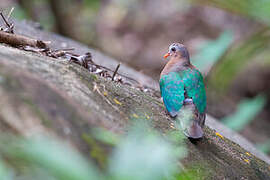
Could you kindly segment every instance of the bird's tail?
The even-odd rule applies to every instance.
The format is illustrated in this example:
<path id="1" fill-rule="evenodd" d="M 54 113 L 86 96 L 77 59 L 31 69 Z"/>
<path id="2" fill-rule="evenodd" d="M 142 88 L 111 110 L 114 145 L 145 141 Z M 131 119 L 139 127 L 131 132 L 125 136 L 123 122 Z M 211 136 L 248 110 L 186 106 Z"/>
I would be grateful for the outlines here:
<path id="1" fill-rule="evenodd" d="M 190 127 L 188 127 L 185 131 L 184 129 L 184 133 L 187 137 L 195 139 L 198 139 L 203 137 L 203 130 L 201 126 L 198 126 L 200 125 L 196 122 L 193 122 Z"/>
<path id="2" fill-rule="evenodd" d="M 176 123 L 178 128 L 181 129 L 186 136 L 193 139 L 197 139 L 202 138 L 204 133 L 203 132 L 204 121 L 205 115 L 198 115 L 198 113 L 194 105 L 195 104 L 187 104 L 189 105 L 184 105 L 183 107 L 176 118 Z"/>

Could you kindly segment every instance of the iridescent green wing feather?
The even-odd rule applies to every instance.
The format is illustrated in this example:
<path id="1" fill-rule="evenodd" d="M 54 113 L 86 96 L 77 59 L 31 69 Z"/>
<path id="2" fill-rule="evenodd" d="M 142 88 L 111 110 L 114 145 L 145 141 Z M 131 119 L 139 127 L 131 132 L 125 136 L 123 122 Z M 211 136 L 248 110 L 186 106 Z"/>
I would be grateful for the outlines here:
<path id="1" fill-rule="evenodd" d="M 180 71 L 180 76 L 181 76 L 184 83 L 186 94 L 187 92 L 188 97 L 192 98 L 193 102 L 196 106 L 197 110 L 198 108 L 199 113 L 204 113 L 206 108 L 206 96 L 205 87 L 203 82 L 203 78 L 200 72 L 196 69 L 188 69 L 181 72 Z"/>
<path id="2" fill-rule="evenodd" d="M 160 80 L 160 86 L 161 96 L 163 97 L 163 101 L 165 105 L 166 109 L 167 109 L 171 116 L 175 117 L 180 109 L 182 108 L 184 99 L 185 99 L 184 94 L 185 90 L 184 89 L 184 85 L 183 80 L 179 73 L 175 72 L 171 72 L 167 75 L 163 75 Z"/>

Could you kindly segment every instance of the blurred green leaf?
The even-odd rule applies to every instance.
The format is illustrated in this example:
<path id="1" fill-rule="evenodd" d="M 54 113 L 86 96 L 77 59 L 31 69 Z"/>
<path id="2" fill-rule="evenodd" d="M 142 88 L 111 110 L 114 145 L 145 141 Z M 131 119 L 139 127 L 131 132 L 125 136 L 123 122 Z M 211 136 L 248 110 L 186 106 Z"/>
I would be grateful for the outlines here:
<path id="1" fill-rule="evenodd" d="M 140 126 L 138 129 L 138 126 L 131 130 L 126 138 L 119 145 L 115 150 L 109 164 L 109 171 L 113 178 L 119 180 L 123 179 L 136 180 L 157 180 L 166 179 L 173 174 L 180 171 L 177 168 L 177 162 L 182 153 L 181 151 L 176 152 L 173 145 L 166 141 L 155 132 L 153 131 L 149 131 L 149 128 Z"/>
<path id="2" fill-rule="evenodd" d="M 88 7 L 89 8 L 93 9 L 94 10 L 98 10 L 100 6 L 100 0 L 84 0 L 84 5 Z"/>
<path id="3" fill-rule="evenodd" d="M 249 62 L 259 55 L 259 54 L 269 50 L 270 35 L 269 31 L 270 19 L 270 0 L 256 0 L 258 1 L 250 0 L 243 1 L 235 0 L 228 0 L 224 1 L 220 0 L 189 0 L 197 4 L 200 4 L 217 7 L 226 11 L 229 13 L 235 13 L 247 17 L 251 18 L 256 21 L 266 24 L 269 27 L 264 27 L 263 29 L 258 31 L 252 35 L 246 40 L 242 42 L 236 44 L 220 61 L 212 70 L 209 79 L 209 84 L 208 86 L 216 90 L 220 93 L 225 93 L 228 88 L 234 79 L 241 70 L 246 67 L 247 63 Z M 263 24 L 258 26 L 263 27 Z"/>
<path id="4" fill-rule="evenodd" d="M 195 169 L 187 169 L 189 170 L 185 170 L 185 171 L 180 173 L 175 176 L 174 180 L 196 180 L 203 179 L 200 177 L 207 177 L 206 175 L 201 172 L 199 172 Z"/>
<path id="5" fill-rule="evenodd" d="M 183 141 L 183 136 L 178 131 L 174 131 L 165 136 L 162 136 L 148 125 L 146 121 L 137 120 L 135 125 L 128 131 L 127 136 L 119 137 L 112 140 L 107 137 L 113 134 L 102 130 L 97 133 L 105 135 L 97 135 L 116 146 L 106 170 L 104 167 L 104 175 L 102 175 L 98 168 L 93 164 L 85 159 L 69 145 L 52 138 L 44 137 L 34 137 L 26 139 L 2 134 L 0 140 L 0 153 L 14 169 L 6 169 L 0 158 L 0 179 L 7 178 L 3 180 L 11 180 L 9 171 L 16 172 L 16 177 L 29 180 L 35 179 L 46 180 L 85 180 L 94 179 L 100 180 L 104 179 L 127 180 L 125 179 L 134 180 L 160 180 L 169 179 L 167 180 L 182 179 L 185 177 L 195 177 L 195 173 L 188 171 L 181 171 L 179 160 L 186 155 L 185 143 Z"/>
<path id="6" fill-rule="evenodd" d="M 15 6 L 15 8 L 11 15 L 11 17 L 17 19 L 22 20 L 24 20 L 30 17 L 27 16 L 27 14 L 24 9 L 19 6 Z"/>
<path id="7" fill-rule="evenodd" d="M 232 32 L 228 31 L 224 31 L 216 40 L 206 43 L 201 49 L 194 57 L 193 55 L 192 61 L 193 61 L 195 66 L 203 72 L 205 72 L 210 69 L 213 64 L 215 64 L 228 49 L 230 45 L 233 41 L 233 36 Z"/>
<path id="8" fill-rule="evenodd" d="M 267 154 L 268 153 L 270 153 L 270 140 L 266 142 L 265 143 L 259 144 L 256 145 L 259 150 Z"/>
<path id="9" fill-rule="evenodd" d="M 94 137 L 98 140 L 107 144 L 114 145 L 118 145 L 122 138 L 121 137 L 121 136 L 109 131 L 105 129 L 99 128 L 95 128 L 97 129 L 94 129 L 92 134 L 93 134 Z"/>
<path id="10" fill-rule="evenodd" d="M 4 162 L 0 159 L 0 179 L 3 180 L 11 180 L 12 178 L 11 177 L 10 170 L 5 166 Z"/>
<path id="11" fill-rule="evenodd" d="M 170 132 L 169 132 L 167 136 L 170 142 L 175 143 L 173 144 L 183 143 L 186 138 L 183 133 L 179 133 L 179 131 L 172 131 Z"/>
<path id="12" fill-rule="evenodd" d="M 193 2 L 199 3 L 216 7 L 223 9 L 227 11 L 243 15 L 247 17 L 253 18 L 255 20 L 270 25 L 270 1 L 268 0 L 190 0 Z"/>
<path id="13" fill-rule="evenodd" d="M 14 170 L 18 178 L 30 180 L 32 179 L 49 180 L 84 180 L 95 179 L 100 180 L 104 179 L 127 180 L 125 179 L 134 180 L 182 179 L 185 177 L 193 177 L 196 175 L 188 171 L 181 172 L 181 167 L 178 160 L 186 155 L 185 143 L 183 143 L 183 136 L 176 131 L 169 133 L 168 136 L 160 136 L 159 133 L 149 126 L 147 122 L 138 120 L 139 124 L 131 128 L 126 137 L 118 138 L 110 142 L 117 145 L 110 160 L 107 172 L 104 167 L 104 177 L 94 164 L 86 160 L 70 146 L 55 139 L 44 137 L 38 137 L 26 139 L 2 135 L 0 139 L 0 152 L 14 169 L 9 170 L 4 165 L 0 159 L 0 180 L 11 180 L 9 172 Z M 102 138 L 111 135 L 103 130 L 98 133 L 105 133 Z M 2 178 L 7 177 L 6 179 Z"/>
<path id="14" fill-rule="evenodd" d="M 221 121 L 228 127 L 236 131 L 239 131 L 245 128 L 245 126 L 249 124 L 262 109 L 264 106 L 266 102 L 266 98 L 264 96 L 260 95 L 259 95 L 252 99 L 247 99 L 243 100 L 238 104 L 237 109 L 235 113 L 222 119 Z"/>
<path id="15" fill-rule="evenodd" d="M 231 51 L 226 54 L 222 59 L 213 69 L 210 75 L 209 80 L 209 87 L 211 87 L 222 93 L 225 92 L 238 73 L 246 66 L 248 62 L 258 55 L 264 51 L 268 51 L 269 47 L 270 39 L 270 29 L 265 29 L 261 30 L 252 35 L 252 36 L 240 44 L 235 47 L 233 47 Z"/>
<path id="16" fill-rule="evenodd" d="M 35 167 L 39 167 L 45 170 L 59 180 L 82 180 L 97 179 L 101 179 L 99 172 L 94 165 L 88 162 L 69 146 L 65 144 L 50 138 L 44 138 L 36 137 L 36 138 L 25 140 L 19 139 L 13 140 L 12 144 L 9 144 L 5 152 L 11 157 L 17 159 L 17 161 L 28 162 Z"/>

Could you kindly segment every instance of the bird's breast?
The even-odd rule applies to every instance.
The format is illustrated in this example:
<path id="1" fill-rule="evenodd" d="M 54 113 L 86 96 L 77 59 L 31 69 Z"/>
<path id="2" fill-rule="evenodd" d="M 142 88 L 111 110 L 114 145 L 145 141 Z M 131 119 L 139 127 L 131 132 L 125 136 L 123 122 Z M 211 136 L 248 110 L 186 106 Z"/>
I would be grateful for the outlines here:
<path id="1" fill-rule="evenodd" d="M 170 73 L 171 72 L 179 72 L 190 68 L 194 68 L 193 67 L 189 62 L 188 64 L 186 61 L 179 59 L 172 58 L 165 66 L 161 73 L 161 77 L 162 75 L 166 75 Z"/>

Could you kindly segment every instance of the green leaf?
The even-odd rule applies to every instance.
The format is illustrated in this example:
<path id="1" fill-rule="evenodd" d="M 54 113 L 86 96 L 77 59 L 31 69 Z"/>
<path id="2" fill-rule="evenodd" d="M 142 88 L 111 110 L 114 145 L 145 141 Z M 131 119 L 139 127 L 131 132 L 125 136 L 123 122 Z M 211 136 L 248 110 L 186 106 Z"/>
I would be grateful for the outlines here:
<path id="1" fill-rule="evenodd" d="M 233 36 L 232 32 L 228 31 L 224 31 L 216 40 L 206 43 L 196 55 L 191 59 L 194 63 L 194 64 L 200 71 L 205 72 L 210 69 L 212 65 L 216 63 L 225 53 L 228 49 L 230 45 L 233 41 Z"/>
<path id="2" fill-rule="evenodd" d="M 100 0 L 84 0 L 84 5 L 89 8 L 93 10 L 98 10 L 100 7 Z"/>
<path id="3" fill-rule="evenodd" d="M 265 153 L 270 153 L 270 140 L 266 142 L 261 144 L 257 144 L 256 147 L 261 151 Z"/>
<path id="4" fill-rule="evenodd" d="M 26 12 L 23 8 L 19 6 L 15 6 L 15 8 L 12 14 L 11 13 L 11 17 L 16 19 L 23 20 L 28 19 L 29 18 Z"/>
<path id="5" fill-rule="evenodd" d="M 191 168 L 193 169 L 184 169 L 186 170 L 176 175 L 175 176 L 174 180 L 198 180 L 202 178 L 200 177 L 207 177 L 207 176 L 205 172 L 198 172 L 196 168 Z"/>
<path id="6" fill-rule="evenodd" d="M 118 143 L 122 140 L 121 139 L 120 135 L 118 135 L 112 132 L 102 128 L 95 128 L 97 129 L 93 129 L 93 131 L 92 135 L 98 140 L 104 143 L 111 145 L 115 145 L 120 144 Z"/>
<path id="7" fill-rule="evenodd" d="M 173 145 L 161 137 L 155 132 L 150 130 L 149 128 L 140 126 L 140 127 L 137 126 L 130 131 L 128 135 L 119 145 L 115 150 L 109 164 L 109 171 L 112 178 L 117 180 L 121 179 L 138 180 L 160 180 L 167 179 L 171 175 L 180 170 L 176 167 L 180 156 L 184 152 L 178 151 L 176 152 Z"/>
<path id="8" fill-rule="evenodd" d="M 0 179 L 3 180 L 11 180 L 12 179 L 11 176 L 10 169 L 7 168 L 2 160 L 0 158 Z"/>
<path id="9" fill-rule="evenodd" d="M 50 138 L 40 137 L 29 139 L 26 140 L 20 139 L 13 140 L 11 144 L 9 144 L 6 150 L 9 157 L 15 158 L 19 161 L 23 163 L 28 163 L 36 168 L 40 168 L 44 171 L 48 173 L 48 175 L 53 175 L 56 179 L 61 180 L 81 180 L 98 179 L 102 179 L 99 172 L 94 165 L 86 161 L 79 153 L 72 149 L 72 147 L 60 142 Z"/>
<path id="10" fill-rule="evenodd" d="M 220 8 L 225 10 L 231 13 L 233 12 L 234 13 L 249 17 L 257 21 L 270 25 L 270 1 L 268 0 L 255 0 L 257 1 L 251 0 L 190 0 L 194 2 L 212 6 Z"/>
<path id="11" fill-rule="evenodd" d="M 264 106 L 266 102 L 266 98 L 264 96 L 260 95 L 259 95 L 252 99 L 247 99 L 243 100 L 238 104 L 237 109 L 235 113 L 229 116 L 228 116 L 221 120 L 226 126 L 234 130 L 239 131 L 245 128 L 255 117 L 262 109 Z"/>
<path id="12" fill-rule="evenodd" d="M 246 40 L 237 45 L 230 50 L 212 70 L 208 82 L 208 87 L 214 88 L 216 90 L 222 93 L 226 92 L 226 91 L 234 79 L 243 68 L 252 60 L 261 53 L 265 51 L 269 51 L 270 33 L 270 29 L 265 28 L 259 31 L 258 31 Z"/>

